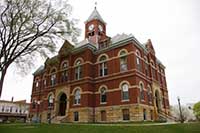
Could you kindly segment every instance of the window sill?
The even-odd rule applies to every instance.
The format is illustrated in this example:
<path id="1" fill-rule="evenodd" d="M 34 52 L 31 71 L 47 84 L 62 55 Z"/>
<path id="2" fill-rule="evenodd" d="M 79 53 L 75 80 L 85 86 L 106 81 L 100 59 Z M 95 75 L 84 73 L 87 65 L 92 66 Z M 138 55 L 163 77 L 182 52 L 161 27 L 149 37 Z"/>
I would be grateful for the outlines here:
<path id="1" fill-rule="evenodd" d="M 129 102 L 131 100 L 128 99 L 126 100 L 121 100 L 121 102 Z"/>
<path id="2" fill-rule="evenodd" d="M 73 106 L 80 106 L 82 104 L 73 104 Z"/>
<path id="3" fill-rule="evenodd" d="M 149 102 L 149 104 L 152 104 L 152 102 Z"/>
<path id="4" fill-rule="evenodd" d="M 100 105 L 104 105 L 108 103 L 107 102 L 100 102 Z"/>
<path id="5" fill-rule="evenodd" d="M 145 100 L 143 99 L 141 99 L 141 102 L 145 102 Z"/>

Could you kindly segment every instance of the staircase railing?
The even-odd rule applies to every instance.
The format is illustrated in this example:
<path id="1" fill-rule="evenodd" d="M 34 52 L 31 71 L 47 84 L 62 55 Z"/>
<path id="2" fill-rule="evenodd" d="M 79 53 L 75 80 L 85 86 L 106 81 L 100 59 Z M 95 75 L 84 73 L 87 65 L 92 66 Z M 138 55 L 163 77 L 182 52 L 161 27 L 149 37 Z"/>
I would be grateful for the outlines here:
<path id="1" fill-rule="evenodd" d="M 161 115 L 171 120 L 175 121 L 176 119 L 177 118 L 171 115 L 167 114 L 165 114 L 167 113 L 161 110 L 159 110 L 159 115 Z"/>

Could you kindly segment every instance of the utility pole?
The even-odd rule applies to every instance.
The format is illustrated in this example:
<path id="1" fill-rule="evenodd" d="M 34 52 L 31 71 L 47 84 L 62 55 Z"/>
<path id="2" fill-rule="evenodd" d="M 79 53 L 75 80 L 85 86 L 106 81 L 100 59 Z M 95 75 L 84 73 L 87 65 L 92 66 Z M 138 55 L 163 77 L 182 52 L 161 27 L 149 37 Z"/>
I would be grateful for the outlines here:
<path id="1" fill-rule="evenodd" d="M 184 123 L 184 121 L 181 107 L 180 101 L 180 97 L 177 97 L 178 103 L 180 114 L 180 119 L 181 123 Z"/>

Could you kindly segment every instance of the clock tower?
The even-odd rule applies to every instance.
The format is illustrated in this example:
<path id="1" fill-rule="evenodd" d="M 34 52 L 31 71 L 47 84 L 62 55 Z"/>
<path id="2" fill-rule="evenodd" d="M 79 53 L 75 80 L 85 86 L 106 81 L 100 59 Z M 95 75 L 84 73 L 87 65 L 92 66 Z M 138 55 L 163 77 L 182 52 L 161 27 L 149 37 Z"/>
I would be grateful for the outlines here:
<path id="1" fill-rule="evenodd" d="M 85 39 L 88 39 L 89 40 L 98 47 L 99 47 L 99 45 L 107 40 L 109 38 L 106 35 L 106 24 L 105 22 L 100 15 L 96 8 L 96 6 L 93 11 L 89 17 L 85 22 Z"/>

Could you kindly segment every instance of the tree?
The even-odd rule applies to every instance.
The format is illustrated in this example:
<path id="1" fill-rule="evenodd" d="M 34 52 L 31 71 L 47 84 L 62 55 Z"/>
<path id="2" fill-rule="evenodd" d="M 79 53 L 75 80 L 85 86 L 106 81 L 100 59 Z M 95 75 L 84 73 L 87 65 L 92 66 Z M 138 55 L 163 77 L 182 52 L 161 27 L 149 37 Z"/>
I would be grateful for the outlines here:
<path id="1" fill-rule="evenodd" d="M 67 2 L 62 0 L 58 1 L 38 0 L 5 0 L 0 2 L 0 63 L 0 96 L 1 96 L 4 80 L 6 73 L 8 69 L 11 64 L 17 64 L 23 72 L 26 68 L 30 68 L 33 65 L 32 60 L 35 56 L 39 55 L 42 57 L 46 57 L 48 53 L 55 52 L 56 48 L 55 40 L 61 37 L 66 37 L 72 41 L 76 41 L 77 34 L 79 36 L 79 29 L 75 27 L 77 20 L 73 19 L 69 19 L 72 8 Z"/>
<path id="2" fill-rule="evenodd" d="M 195 118 L 193 112 L 186 106 L 181 106 L 182 112 L 183 121 L 190 120 L 194 120 Z M 178 105 L 173 105 L 175 106 L 171 106 L 171 112 L 174 117 L 176 117 L 177 122 L 178 121 L 181 121 L 181 119 L 179 107 Z"/>
<path id="3" fill-rule="evenodd" d="M 199 120 L 200 122 L 200 102 L 198 102 L 194 105 L 193 110 L 198 121 Z"/>

